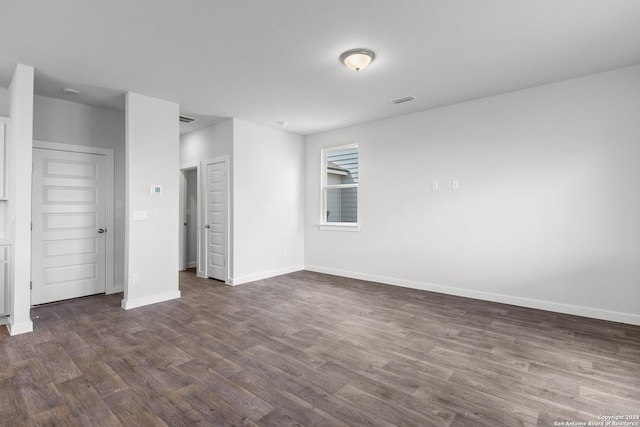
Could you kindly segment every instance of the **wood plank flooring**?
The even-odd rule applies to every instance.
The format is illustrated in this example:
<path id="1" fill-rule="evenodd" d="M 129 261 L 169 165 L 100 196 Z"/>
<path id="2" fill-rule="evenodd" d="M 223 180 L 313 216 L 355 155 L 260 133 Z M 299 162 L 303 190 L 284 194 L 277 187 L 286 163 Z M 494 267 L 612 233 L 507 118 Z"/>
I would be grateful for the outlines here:
<path id="1" fill-rule="evenodd" d="M 577 317 L 378 284 L 303 271 L 232 288 L 186 272 L 181 274 L 181 299 L 127 311 L 120 309 L 121 294 L 86 298 L 33 309 L 35 332 L 10 338 L 3 327 L 0 333 L 0 426 L 222 426 L 231 425 L 285 426 L 294 425 L 317 426 L 553 426 L 560 421 L 596 422 L 601 415 L 640 415 L 640 327 Z"/>

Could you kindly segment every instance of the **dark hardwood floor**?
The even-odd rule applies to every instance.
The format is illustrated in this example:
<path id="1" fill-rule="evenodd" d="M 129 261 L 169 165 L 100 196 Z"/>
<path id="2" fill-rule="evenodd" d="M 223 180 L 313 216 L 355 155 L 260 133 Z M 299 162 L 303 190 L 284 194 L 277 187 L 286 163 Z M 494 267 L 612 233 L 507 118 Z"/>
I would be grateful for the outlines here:
<path id="1" fill-rule="evenodd" d="M 601 415 L 640 415 L 640 327 L 607 322 L 378 284 L 308 272 L 300 272 L 235 287 L 196 278 L 192 272 L 181 273 L 182 299 L 126 311 L 120 309 L 121 294 L 86 298 L 33 309 L 35 332 L 9 338 L 3 327 L 0 333 L 0 425 L 69 426 L 190 426 L 197 425 L 324 426 L 391 425 L 438 426 L 554 426 L 558 420 L 596 422 Z"/>

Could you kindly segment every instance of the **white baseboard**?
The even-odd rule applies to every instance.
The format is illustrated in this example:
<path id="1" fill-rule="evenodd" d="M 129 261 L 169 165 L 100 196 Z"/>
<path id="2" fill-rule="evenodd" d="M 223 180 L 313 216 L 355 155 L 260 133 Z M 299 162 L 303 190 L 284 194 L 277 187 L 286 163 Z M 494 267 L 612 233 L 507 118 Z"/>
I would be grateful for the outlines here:
<path id="1" fill-rule="evenodd" d="M 33 323 L 31 320 L 17 324 L 13 325 L 9 319 L 6 325 L 10 335 L 12 336 L 30 332 L 34 331 L 33 330 Z"/>
<path id="2" fill-rule="evenodd" d="M 140 307 L 180 298 L 181 294 L 179 290 L 159 294 L 151 295 L 145 297 L 127 300 L 123 299 L 121 303 L 121 307 L 126 310 Z"/>
<path id="3" fill-rule="evenodd" d="M 422 290 L 458 296 L 519 306 L 555 312 L 635 325 L 640 325 L 640 315 L 629 313 L 617 312 L 588 307 L 578 306 L 554 302 L 472 290 L 420 282 L 361 273 L 310 265 L 306 265 L 305 270 L 369 281 L 390 285 Z"/>
<path id="4" fill-rule="evenodd" d="M 304 270 L 304 266 L 300 265 L 296 265 L 276 270 L 245 276 L 233 278 L 227 283 L 234 286 L 247 283 L 265 279 L 281 275 L 292 273 L 298 271 Z"/>

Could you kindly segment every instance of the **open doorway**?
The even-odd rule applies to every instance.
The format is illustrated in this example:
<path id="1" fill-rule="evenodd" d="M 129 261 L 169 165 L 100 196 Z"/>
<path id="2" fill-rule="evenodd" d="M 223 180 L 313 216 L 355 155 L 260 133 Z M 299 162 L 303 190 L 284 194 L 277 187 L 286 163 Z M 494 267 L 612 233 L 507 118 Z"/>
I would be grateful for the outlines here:
<path id="1" fill-rule="evenodd" d="M 197 169 L 185 170 L 186 186 L 185 227 L 185 264 L 187 269 L 193 268 L 197 268 L 198 248 L 197 235 L 198 231 L 197 222 L 197 203 L 198 199 L 197 194 Z"/>
<path id="2" fill-rule="evenodd" d="M 181 169 L 180 206 L 180 253 L 179 266 L 181 271 L 191 268 L 196 268 L 196 273 L 198 270 L 199 258 L 198 254 L 199 240 L 198 232 L 199 228 L 198 223 L 199 202 L 198 197 L 198 167 L 195 166 Z"/>
<path id="3" fill-rule="evenodd" d="M 230 206 L 229 191 L 229 159 L 226 155 L 183 166 L 181 170 L 180 223 L 180 253 L 179 266 L 181 271 L 195 267 L 197 276 L 215 279 L 230 284 L 230 269 L 229 265 L 230 249 L 229 210 Z"/>

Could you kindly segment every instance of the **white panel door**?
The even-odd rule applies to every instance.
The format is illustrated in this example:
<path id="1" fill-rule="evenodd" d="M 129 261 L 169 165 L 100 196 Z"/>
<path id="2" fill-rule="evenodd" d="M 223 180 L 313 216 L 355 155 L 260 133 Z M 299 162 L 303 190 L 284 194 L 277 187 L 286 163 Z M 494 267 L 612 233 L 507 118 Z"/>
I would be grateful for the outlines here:
<path id="1" fill-rule="evenodd" d="M 206 273 L 207 277 L 225 281 L 227 280 L 227 213 L 228 206 L 227 183 L 227 161 L 211 163 L 206 165 L 206 188 L 207 192 L 206 203 L 206 217 L 205 226 L 206 242 L 207 252 Z"/>
<path id="2" fill-rule="evenodd" d="M 32 239 L 32 286 L 31 301 L 33 305 L 105 292 L 106 240 L 105 234 L 106 202 L 105 156 L 101 155 L 33 148 Z"/>

